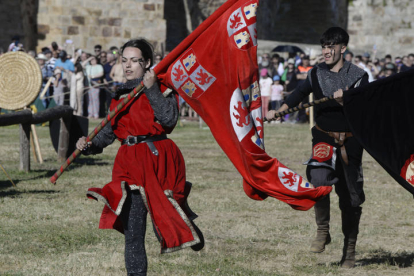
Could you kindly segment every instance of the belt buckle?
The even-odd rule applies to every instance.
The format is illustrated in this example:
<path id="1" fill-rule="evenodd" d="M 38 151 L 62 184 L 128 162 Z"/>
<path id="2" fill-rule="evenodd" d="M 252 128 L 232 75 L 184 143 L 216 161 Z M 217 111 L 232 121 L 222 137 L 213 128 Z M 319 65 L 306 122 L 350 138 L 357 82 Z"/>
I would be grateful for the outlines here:
<path id="1" fill-rule="evenodd" d="M 126 140 L 126 144 L 129 146 L 135 145 L 136 143 L 136 137 L 134 136 L 130 136 L 132 135 L 126 137 L 128 138 L 124 139 Z"/>

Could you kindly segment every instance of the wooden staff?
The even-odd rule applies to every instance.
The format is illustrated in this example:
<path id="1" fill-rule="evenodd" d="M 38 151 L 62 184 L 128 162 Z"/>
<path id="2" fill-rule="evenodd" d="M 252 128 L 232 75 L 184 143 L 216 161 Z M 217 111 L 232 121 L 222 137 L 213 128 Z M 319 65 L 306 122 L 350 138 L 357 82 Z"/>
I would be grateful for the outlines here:
<path id="1" fill-rule="evenodd" d="M 13 185 L 15 188 L 16 186 L 6 171 L 2 165 L 0 163 L 0 166 L 3 171 L 6 175 Z"/>
<path id="2" fill-rule="evenodd" d="M 30 135 L 30 140 L 31 148 L 32 148 L 35 161 L 39 163 L 39 160 L 37 156 L 35 147 L 34 142 L 33 133 L 31 130 Z M 31 126 L 33 126 L 32 124 Z"/>
<path id="3" fill-rule="evenodd" d="M 50 77 L 45 86 L 42 92 L 41 93 L 39 98 L 42 100 L 44 99 L 44 96 L 48 89 L 51 83 L 53 78 L 51 77 Z"/>
<path id="4" fill-rule="evenodd" d="M 38 136 L 36 130 L 35 125 L 32 124 L 31 127 L 31 131 L 34 143 L 35 155 L 35 157 L 37 152 L 38 161 L 41 165 L 43 162 L 43 160 L 40 147 Z"/>
<path id="5" fill-rule="evenodd" d="M 91 88 L 95 88 L 99 87 L 104 86 L 103 88 L 109 92 L 113 93 L 113 92 L 109 90 L 105 87 L 106 85 L 111 83 L 115 81 L 110 81 L 106 83 L 103 83 L 91 86 L 84 87 L 82 90 L 84 91 L 89 89 Z M 46 93 L 46 90 L 43 90 L 41 96 L 40 94 L 40 98 L 41 100 L 45 99 L 52 98 L 55 96 L 51 95 L 53 96 L 44 97 L 44 93 Z M 63 95 L 69 94 L 72 92 L 68 91 L 70 92 L 65 92 L 61 94 Z M 87 90 L 83 95 L 87 94 L 88 92 Z"/>
<path id="6" fill-rule="evenodd" d="M 137 95 L 142 92 L 144 87 L 143 83 L 141 83 L 141 84 L 132 90 L 124 100 L 117 105 L 96 128 L 90 133 L 86 139 L 87 142 L 90 142 L 105 125 L 110 122 L 127 103 Z M 50 179 L 50 181 L 54 184 L 56 184 L 56 181 L 64 171 L 73 161 L 81 152 L 79 149 L 76 149 L 63 164 Z"/>
<path id="7" fill-rule="evenodd" d="M 275 113 L 274 118 L 282 117 L 283 116 L 306 108 L 312 106 L 334 99 L 334 98 L 333 94 L 332 96 L 321 98 L 323 99 L 316 100 L 312 102 L 309 102 L 304 104 L 300 104 L 299 106 L 287 109 L 287 110 L 281 112 Z M 268 121 L 268 120 L 265 116 L 263 119 L 264 122 Z"/>
<path id="8" fill-rule="evenodd" d="M 314 109 L 315 108 L 311 107 L 309 109 L 309 124 L 310 130 L 314 125 Z M 309 101 L 312 102 L 314 99 L 314 93 L 310 93 L 309 97 Z"/>

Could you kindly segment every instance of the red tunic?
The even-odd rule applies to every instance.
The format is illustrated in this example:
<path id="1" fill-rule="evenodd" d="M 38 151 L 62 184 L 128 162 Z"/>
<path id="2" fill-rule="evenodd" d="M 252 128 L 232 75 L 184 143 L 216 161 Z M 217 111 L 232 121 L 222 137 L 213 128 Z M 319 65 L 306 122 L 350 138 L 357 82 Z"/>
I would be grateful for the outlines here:
<path id="1" fill-rule="evenodd" d="M 185 167 L 183 156 L 174 142 L 169 139 L 153 142 L 159 152 L 158 156 L 153 154 L 146 143 L 139 143 L 132 146 L 122 145 L 119 149 L 114 164 L 112 175 L 112 181 L 102 188 L 92 188 L 88 190 L 88 197 L 103 201 L 105 205 L 101 218 L 99 228 L 104 229 L 115 229 L 123 233 L 122 225 L 118 216 L 121 212 L 127 193 L 127 189 L 140 190 L 145 204 L 161 240 L 161 253 L 170 252 L 197 244 L 200 240 L 188 218 L 189 213 L 186 207 L 186 200 L 190 191 L 190 187 L 186 186 Z M 130 135 L 136 136 L 141 135 L 158 135 L 168 133 L 172 130 L 166 130 L 157 122 L 152 108 L 145 94 L 141 93 L 126 105 L 111 122 L 113 131 L 118 140 L 122 141 Z M 122 99 L 111 101 L 111 111 Z"/>

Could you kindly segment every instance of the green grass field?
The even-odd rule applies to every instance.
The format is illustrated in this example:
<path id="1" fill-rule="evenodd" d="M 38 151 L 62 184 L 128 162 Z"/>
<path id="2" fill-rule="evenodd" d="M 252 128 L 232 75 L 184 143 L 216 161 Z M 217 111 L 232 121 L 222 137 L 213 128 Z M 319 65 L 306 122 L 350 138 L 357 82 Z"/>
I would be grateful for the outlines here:
<path id="1" fill-rule="evenodd" d="M 206 247 L 198 253 L 188 249 L 168 254 L 160 254 L 160 248 L 152 229 L 148 227 L 146 244 L 150 275 L 321 275 L 414 275 L 414 221 L 413 197 L 395 182 L 367 153 L 364 157 L 364 166 L 366 201 L 364 205 L 357 248 L 357 268 L 346 270 L 339 267 L 343 241 L 337 195 L 332 192 L 331 233 L 333 241 L 322 254 L 309 253 L 308 249 L 316 228 L 313 209 L 305 212 L 292 210 L 288 205 L 273 198 L 260 202 L 249 199 L 243 192 L 241 177 L 215 141 L 207 127 L 200 129 L 197 122 L 185 122 L 182 127 L 178 125 L 171 137 L 182 150 L 187 165 L 187 179 L 194 184 L 188 203 L 199 216 L 196 222 L 205 235 Z M 119 144 L 115 143 L 106 149 L 103 154 L 90 157 L 80 157 L 58 180 L 56 185 L 50 184 L 49 179 L 60 166 L 50 140 L 48 127 L 37 127 L 44 163 L 40 164 L 34 161 L 32 153 L 30 173 L 19 172 L 19 139 L 18 126 L 0 127 L 0 161 L 18 187 L 13 187 L 4 173 L 0 170 L 0 275 L 126 275 L 123 254 L 123 236 L 114 230 L 98 230 L 98 223 L 103 204 L 87 199 L 85 193 L 89 187 L 101 187 L 110 181 L 112 166 Z M 305 168 L 302 164 L 309 156 L 311 148 L 309 125 L 267 124 L 265 128 L 265 143 L 268 154 L 279 159 L 284 164 L 305 177 Z M 91 131 L 99 121 L 94 119 L 90 124 Z"/>

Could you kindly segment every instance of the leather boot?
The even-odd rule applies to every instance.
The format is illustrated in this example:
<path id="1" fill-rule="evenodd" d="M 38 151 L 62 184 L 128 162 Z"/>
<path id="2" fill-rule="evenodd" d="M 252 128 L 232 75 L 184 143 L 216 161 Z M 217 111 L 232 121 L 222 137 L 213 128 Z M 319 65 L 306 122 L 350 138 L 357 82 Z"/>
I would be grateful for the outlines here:
<path id="1" fill-rule="evenodd" d="M 325 250 L 325 246 L 331 242 L 331 237 L 329 232 L 330 210 L 330 199 L 329 195 L 322 199 L 317 202 L 314 206 L 315 212 L 315 216 L 317 227 L 317 234 L 315 239 L 311 242 L 310 252 L 316 253 L 320 253 Z"/>
<path id="2" fill-rule="evenodd" d="M 346 268 L 353 268 L 355 265 L 355 250 L 358 232 L 359 232 L 359 224 L 362 211 L 362 207 L 353 207 L 355 208 L 350 208 L 342 211 L 342 229 L 345 237 L 344 240 L 343 255 L 341 261 L 341 267 Z"/>

